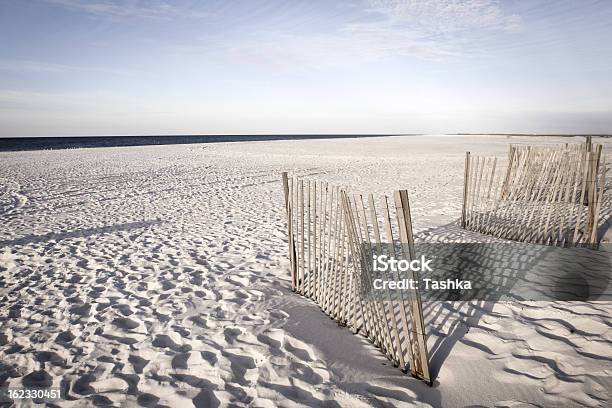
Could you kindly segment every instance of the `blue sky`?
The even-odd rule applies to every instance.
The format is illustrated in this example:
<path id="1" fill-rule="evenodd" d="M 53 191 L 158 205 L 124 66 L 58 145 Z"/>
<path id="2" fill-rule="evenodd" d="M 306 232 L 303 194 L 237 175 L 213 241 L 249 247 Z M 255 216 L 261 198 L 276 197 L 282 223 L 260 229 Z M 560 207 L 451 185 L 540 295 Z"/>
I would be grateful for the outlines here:
<path id="1" fill-rule="evenodd" d="M 222 1 L 0 0 L 0 136 L 61 135 L 255 133 L 441 133 L 445 132 L 612 133 L 612 1 L 377 0 L 365 1 Z"/>

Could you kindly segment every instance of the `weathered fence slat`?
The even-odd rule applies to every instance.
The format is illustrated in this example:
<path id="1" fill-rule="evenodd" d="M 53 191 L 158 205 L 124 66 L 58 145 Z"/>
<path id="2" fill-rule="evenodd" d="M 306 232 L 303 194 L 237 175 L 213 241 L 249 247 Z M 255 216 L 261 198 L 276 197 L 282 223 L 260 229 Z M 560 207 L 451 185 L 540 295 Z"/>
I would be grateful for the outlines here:
<path id="1" fill-rule="evenodd" d="M 428 353 L 425 338 L 425 331 L 421 299 L 419 290 L 409 292 L 411 295 L 411 306 L 412 328 L 411 344 L 413 360 L 411 366 L 411 371 L 414 376 L 419 377 L 427 382 L 431 382 L 427 357 Z M 414 239 L 412 233 L 412 228 L 408 195 L 406 190 L 395 191 L 395 202 L 396 204 L 401 246 L 404 251 L 407 249 L 409 253 L 403 255 L 407 259 L 414 259 L 416 256 L 414 246 Z M 410 269 L 409 278 L 415 281 L 419 280 L 418 273 Z"/>

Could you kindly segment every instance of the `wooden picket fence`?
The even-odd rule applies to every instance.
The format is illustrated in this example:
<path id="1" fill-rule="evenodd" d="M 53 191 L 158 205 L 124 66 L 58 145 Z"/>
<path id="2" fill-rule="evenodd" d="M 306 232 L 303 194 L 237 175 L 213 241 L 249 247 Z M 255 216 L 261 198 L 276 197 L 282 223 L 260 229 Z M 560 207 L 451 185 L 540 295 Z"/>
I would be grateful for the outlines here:
<path id="1" fill-rule="evenodd" d="M 606 164 L 600 144 L 593 145 L 589 136 L 586 143 L 548 146 L 510 145 L 507 162 L 495 157 L 478 157 L 466 152 L 464 180 L 463 205 L 461 224 L 467 229 L 511 240 L 561 246 L 596 246 L 598 242 L 597 229 L 605 185 Z"/>
<path id="2" fill-rule="evenodd" d="M 415 255 L 409 202 L 406 189 L 394 192 L 394 206 L 386 195 L 378 197 L 380 212 L 376 207 L 374 195 L 349 195 L 345 189 L 324 182 L 295 177 L 289 178 L 286 172 L 282 176 L 287 218 L 291 280 L 293 290 L 317 303 L 325 313 L 342 325 L 364 335 L 388 357 L 396 366 L 431 385 L 426 339 L 421 300 L 418 291 L 406 293 L 388 290 L 376 296 L 372 296 L 373 285 L 372 256 L 383 251 L 383 246 L 402 253 L 404 257 L 412 259 Z M 415 272 L 408 278 L 419 279 Z"/>

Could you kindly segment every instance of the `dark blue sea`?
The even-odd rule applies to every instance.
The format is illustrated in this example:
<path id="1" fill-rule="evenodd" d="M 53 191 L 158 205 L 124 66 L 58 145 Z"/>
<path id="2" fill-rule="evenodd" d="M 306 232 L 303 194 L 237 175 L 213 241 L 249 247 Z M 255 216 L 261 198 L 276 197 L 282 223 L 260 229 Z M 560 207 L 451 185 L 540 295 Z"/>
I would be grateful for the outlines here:
<path id="1" fill-rule="evenodd" d="M 289 140 L 346 138 L 369 137 L 389 136 L 388 134 L 334 135 L 310 134 L 312 135 L 187 135 L 165 136 L 103 136 L 81 137 L 34 137 L 0 138 L 0 151 L 14 151 L 60 149 L 135 146 L 206 143 L 229 142 L 260 141 Z"/>

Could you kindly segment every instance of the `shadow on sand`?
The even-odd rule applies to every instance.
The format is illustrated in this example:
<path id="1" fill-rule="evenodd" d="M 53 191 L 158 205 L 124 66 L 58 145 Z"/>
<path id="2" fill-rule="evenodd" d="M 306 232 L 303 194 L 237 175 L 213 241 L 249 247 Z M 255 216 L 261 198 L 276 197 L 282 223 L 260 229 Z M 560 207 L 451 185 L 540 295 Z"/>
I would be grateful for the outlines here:
<path id="1" fill-rule="evenodd" d="M 49 241 L 60 241 L 65 239 L 89 237 L 89 236 L 105 234 L 121 231 L 128 231 L 145 228 L 152 226 L 161 224 L 163 221 L 155 220 L 149 220 L 147 221 L 141 221 L 115 224 L 92 228 L 80 229 L 69 231 L 54 232 L 38 235 L 33 234 L 12 240 L 6 240 L 0 241 L 0 247 L 6 246 L 10 247 L 19 245 L 23 245 L 43 243 Z"/>

